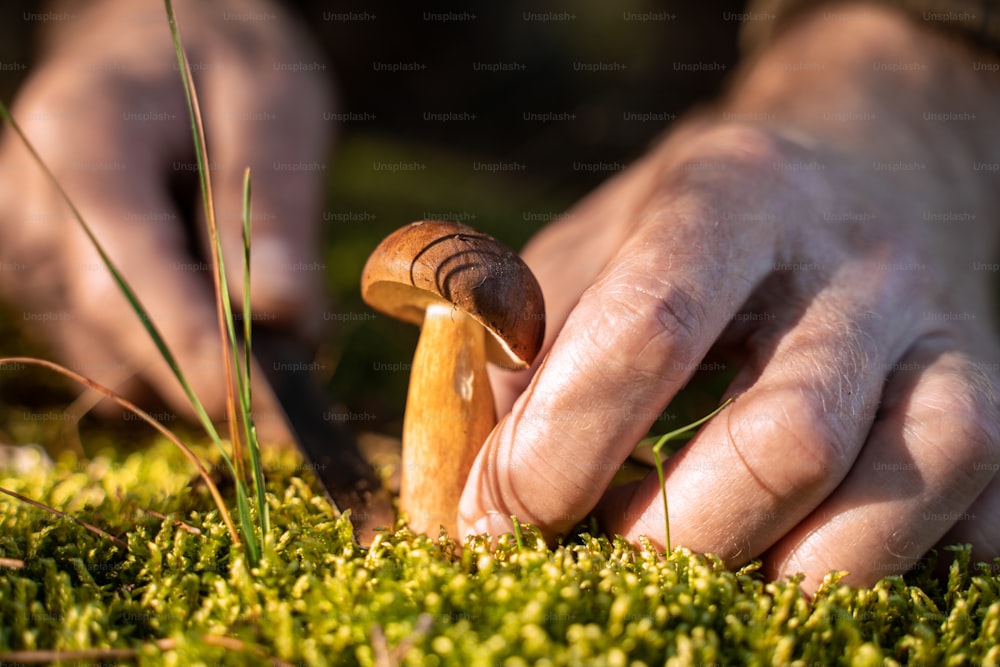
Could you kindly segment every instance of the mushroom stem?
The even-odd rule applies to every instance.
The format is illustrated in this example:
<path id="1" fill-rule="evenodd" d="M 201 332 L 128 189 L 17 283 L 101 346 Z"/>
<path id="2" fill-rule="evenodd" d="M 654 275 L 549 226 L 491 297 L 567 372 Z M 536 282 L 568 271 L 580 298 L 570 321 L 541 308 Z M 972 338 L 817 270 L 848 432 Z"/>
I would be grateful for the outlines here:
<path id="1" fill-rule="evenodd" d="M 483 327 L 472 318 L 449 304 L 434 304 L 427 307 L 413 362 L 404 422 L 400 507 L 409 516 L 409 525 L 415 532 L 435 535 L 442 525 L 452 537 L 457 537 L 457 509 L 461 494 L 476 455 L 496 423 L 493 399 L 486 370 L 486 353 Z"/>

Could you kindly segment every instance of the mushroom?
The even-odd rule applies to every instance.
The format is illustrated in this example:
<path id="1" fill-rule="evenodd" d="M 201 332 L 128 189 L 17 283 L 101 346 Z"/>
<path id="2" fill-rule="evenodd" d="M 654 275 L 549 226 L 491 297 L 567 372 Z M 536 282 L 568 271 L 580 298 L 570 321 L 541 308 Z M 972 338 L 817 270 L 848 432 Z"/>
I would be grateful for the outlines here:
<path id="1" fill-rule="evenodd" d="M 489 236 L 460 223 L 441 221 L 418 221 L 397 230 L 380 243 L 366 263 L 361 279 L 362 298 L 372 307 L 390 316 L 422 326 L 413 361 L 404 421 L 400 501 L 400 509 L 408 515 L 410 528 L 419 533 L 430 533 L 443 527 L 454 537 L 457 533 L 457 510 L 460 496 L 477 453 L 496 423 L 494 402 L 486 371 L 486 360 L 509 369 L 527 369 L 538 354 L 544 334 L 544 305 L 540 287 L 527 266 L 511 249 Z"/>

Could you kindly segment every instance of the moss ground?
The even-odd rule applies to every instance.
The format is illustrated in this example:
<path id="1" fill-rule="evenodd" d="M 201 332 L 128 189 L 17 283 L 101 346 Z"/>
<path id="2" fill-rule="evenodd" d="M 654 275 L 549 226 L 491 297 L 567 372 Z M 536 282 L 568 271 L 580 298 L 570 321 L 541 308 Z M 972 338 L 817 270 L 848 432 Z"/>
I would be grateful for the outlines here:
<path id="1" fill-rule="evenodd" d="M 404 528 L 383 533 L 368 550 L 354 545 L 348 517 L 336 517 L 303 477 L 293 453 L 271 453 L 268 458 L 273 529 L 264 562 L 252 571 L 232 544 L 207 494 L 189 486 L 191 468 L 164 442 L 120 458 L 111 453 L 84 460 L 66 453 L 52 466 L 36 465 L 33 472 L 0 476 L 0 485 L 47 503 L 123 538 L 127 550 L 75 523 L 6 497 L 0 498 L 0 660 L 0 666 L 63 657 L 65 664 L 99 664 L 123 659 L 149 665 L 286 664 L 406 665 L 903 664 L 997 664 L 1000 660 L 1000 578 L 997 567 L 970 565 L 964 549 L 942 555 L 952 563 L 947 578 L 890 576 L 868 590 L 838 585 L 834 576 L 813 600 L 805 599 L 794 582 L 766 582 L 751 566 L 732 573 L 715 560 L 678 549 L 670 557 L 580 530 L 553 550 L 526 526 L 520 541 L 507 534 L 494 549 L 483 539 L 468 540 L 460 550 L 450 540 L 414 536 Z"/>

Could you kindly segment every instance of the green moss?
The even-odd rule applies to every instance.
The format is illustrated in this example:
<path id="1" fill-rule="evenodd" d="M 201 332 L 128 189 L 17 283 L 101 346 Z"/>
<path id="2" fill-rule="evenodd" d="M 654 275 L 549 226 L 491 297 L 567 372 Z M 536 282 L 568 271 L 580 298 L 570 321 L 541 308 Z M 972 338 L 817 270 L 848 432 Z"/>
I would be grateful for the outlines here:
<path id="1" fill-rule="evenodd" d="M 926 572 L 914 578 L 889 577 L 867 590 L 839 585 L 835 575 L 811 602 L 793 582 L 766 582 L 752 566 L 730 572 L 718 560 L 677 549 L 669 556 L 580 531 L 553 551 L 530 526 L 523 527 L 521 542 L 503 535 L 494 549 L 485 539 L 468 540 L 460 550 L 450 540 L 414 536 L 404 528 L 382 534 L 368 550 L 354 545 L 348 518 L 337 516 L 297 473 L 293 454 L 270 453 L 268 463 L 273 530 L 260 567 L 251 570 L 232 544 L 207 495 L 188 487 L 191 470 L 166 443 L 120 459 L 100 457 L 88 462 L 64 455 L 53 469 L 0 480 L 4 486 L 57 507 L 128 540 L 128 551 L 72 522 L 6 497 L 0 499 L 0 558 L 23 560 L 23 568 L 0 567 L 0 663 L 21 661 L 16 651 L 128 648 L 136 651 L 140 664 L 272 664 L 274 658 L 290 663 L 372 665 L 384 657 L 408 665 L 857 664 L 997 664 L 1000 659 L 1000 583 L 996 568 L 970 565 L 966 549 L 954 549 L 949 577 L 939 582 Z"/>

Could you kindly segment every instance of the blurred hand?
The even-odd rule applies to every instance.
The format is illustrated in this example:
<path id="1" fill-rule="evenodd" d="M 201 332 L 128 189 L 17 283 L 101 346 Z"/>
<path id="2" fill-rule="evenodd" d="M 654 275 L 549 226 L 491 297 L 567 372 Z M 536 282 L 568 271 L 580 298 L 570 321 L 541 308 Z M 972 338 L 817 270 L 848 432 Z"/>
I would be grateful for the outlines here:
<path id="1" fill-rule="evenodd" d="M 655 472 L 639 483 L 606 490 L 620 465 L 713 348 L 741 367 L 728 392 L 740 396 L 667 463 L 671 542 L 702 552 L 715 552 L 733 566 L 761 556 L 772 577 L 804 572 L 804 588 L 814 589 L 828 571 L 847 569 L 859 585 L 906 570 L 937 543 L 971 542 L 978 558 L 1000 556 L 1000 358 L 993 316 L 997 236 L 997 174 L 975 166 L 997 163 L 997 88 L 971 64 L 984 58 L 885 10 L 844 5 L 836 22 L 814 15 L 803 18 L 746 68 L 728 98 L 679 127 L 657 150 L 584 201 L 565 219 L 543 231 L 524 251 L 545 292 L 548 314 L 547 354 L 533 372 L 493 375 L 502 419 L 477 458 L 461 502 L 462 530 L 496 534 L 510 530 L 509 515 L 537 524 L 552 538 L 595 510 L 605 529 L 634 541 L 644 534 L 663 547 L 664 519 Z M 975 113 L 975 120 L 930 120 L 925 113 Z"/>
<path id="2" fill-rule="evenodd" d="M 162 1 L 158 0 L 104 0 L 76 6 L 71 20 L 53 23 L 42 57 L 18 96 L 12 112 L 142 301 L 212 415 L 224 412 L 224 390 L 208 255 L 187 106 Z M 328 136 L 320 111 L 331 101 L 326 79 L 304 33 L 279 8 L 259 0 L 210 2 L 176 0 L 174 9 L 195 75 L 208 140 L 217 211 L 233 296 L 242 299 L 241 201 L 243 168 L 251 167 L 253 186 L 253 305 L 255 319 L 315 336 L 322 310 L 318 265 L 320 209 Z M 7 267 L 0 290 L 22 308 L 25 322 L 48 334 L 71 368 L 134 397 L 140 388 L 150 388 L 183 414 L 192 414 L 184 395 L 72 216 L 16 137 L 6 131 L 0 151 L 0 256 Z"/>

